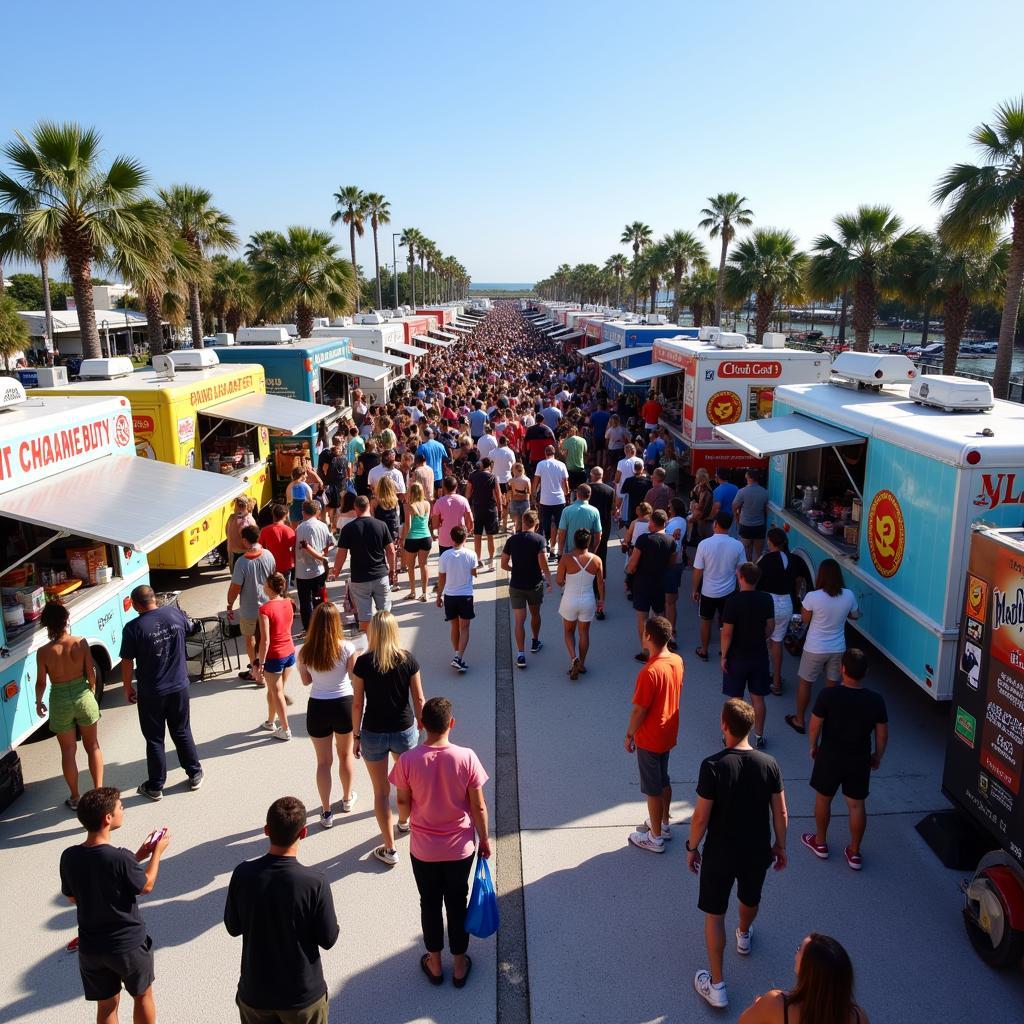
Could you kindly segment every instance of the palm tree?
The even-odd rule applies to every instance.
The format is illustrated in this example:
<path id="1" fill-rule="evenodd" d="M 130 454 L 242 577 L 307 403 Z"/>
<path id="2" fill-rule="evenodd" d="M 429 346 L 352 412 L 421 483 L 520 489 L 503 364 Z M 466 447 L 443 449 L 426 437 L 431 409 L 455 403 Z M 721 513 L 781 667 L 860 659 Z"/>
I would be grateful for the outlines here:
<path id="1" fill-rule="evenodd" d="M 49 271 L 49 264 L 59 246 L 59 236 L 55 235 L 48 238 L 40 237 L 33 242 L 24 237 L 22 219 L 16 213 L 0 212 L 0 261 L 5 258 L 15 257 L 24 260 L 34 260 L 39 264 L 42 289 L 45 329 L 47 341 L 52 343 L 54 335 L 53 330 L 52 307 Z M 0 272 L 0 295 L 3 294 L 3 280 Z"/>
<path id="2" fill-rule="evenodd" d="M 824 234 L 817 237 L 813 245 L 814 255 L 810 264 L 810 281 L 815 294 L 834 296 L 849 289 L 853 292 L 853 323 L 855 338 L 854 350 L 867 352 L 879 298 L 894 290 L 899 263 L 919 239 L 919 231 L 900 232 L 902 221 L 889 207 L 863 205 L 851 214 L 841 214 L 833 220 L 837 231 L 835 236 Z"/>
<path id="3" fill-rule="evenodd" d="M 672 266 L 672 260 L 665 246 L 661 243 L 648 247 L 638 258 L 648 290 L 650 302 L 649 310 L 650 314 L 656 313 L 657 294 L 662 282 L 667 276 Z"/>
<path id="4" fill-rule="evenodd" d="M 641 252 L 653 243 L 653 232 L 649 226 L 638 220 L 626 225 L 620 238 L 620 244 L 632 245 L 634 265 Z M 634 287 L 633 296 L 633 312 L 636 313 L 639 288 Z"/>
<path id="5" fill-rule="evenodd" d="M 12 174 L 0 173 L 0 210 L 9 216 L 2 231 L 7 237 L 15 236 L 37 253 L 64 258 L 73 288 L 84 356 L 94 359 L 102 354 L 92 292 L 92 271 L 94 263 L 108 264 L 115 253 L 144 253 L 156 229 L 152 203 L 145 203 L 143 191 L 148 177 L 139 162 L 119 155 L 105 169 L 100 166 L 101 134 L 76 124 L 42 121 L 34 128 L 30 139 L 19 133 L 3 149 L 12 166 Z"/>
<path id="6" fill-rule="evenodd" d="M 214 258 L 210 282 L 211 296 L 211 305 L 217 317 L 223 320 L 225 330 L 234 335 L 245 320 L 253 315 L 256 305 L 253 289 L 254 277 L 252 268 L 246 260 L 232 259 L 222 255 Z"/>
<path id="7" fill-rule="evenodd" d="M 992 124 L 983 123 L 972 131 L 971 140 L 982 156 L 981 165 L 963 163 L 954 165 L 943 175 L 934 191 L 933 197 L 936 203 L 950 203 L 942 228 L 950 238 L 962 240 L 970 237 L 978 226 L 988 226 L 999 232 L 1008 219 L 1011 225 L 1010 248 L 1000 325 L 999 342 L 992 382 L 995 395 L 1005 399 L 1008 389 L 1017 319 L 1024 281 L 1024 96 L 997 106 Z"/>
<path id="8" fill-rule="evenodd" d="M 340 221 L 349 226 L 351 259 L 352 269 L 358 281 L 358 269 L 356 257 L 356 235 L 363 237 L 365 229 L 365 219 L 367 214 L 366 195 L 358 186 L 342 186 L 333 196 L 337 208 L 330 218 L 332 226 Z"/>
<path id="9" fill-rule="evenodd" d="M 615 305 L 619 306 L 621 298 L 621 289 L 622 279 L 626 273 L 628 268 L 628 261 L 624 255 L 616 253 L 609 257 L 604 264 L 604 269 L 610 272 L 614 277 L 616 282 Z"/>
<path id="10" fill-rule="evenodd" d="M 721 237 L 721 248 L 718 275 L 718 292 L 715 305 L 715 326 L 719 326 L 721 322 L 726 274 L 725 270 L 729 247 L 735 235 L 736 227 L 747 227 L 752 224 L 753 211 L 745 206 L 747 199 L 735 192 L 726 192 L 708 198 L 709 205 L 700 211 L 703 218 L 697 226 L 703 230 L 707 230 L 712 238 Z"/>
<path id="11" fill-rule="evenodd" d="M 376 286 L 376 304 L 378 309 L 382 307 L 382 298 L 378 241 L 378 232 L 379 226 L 390 224 L 390 204 L 381 193 L 370 192 L 365 195 L 365 213 L 369 217 L 373 236 Z"/>
<path id="12" fill-rule="evenodd" d="M 273 314 L 290 316 L 294 311 L 299 337 L 310 337 L 316 314 L 341 315 L 353 309 L 357 293 L 357 277 L 352 267 L 339 253 L 330 233 L 312 228 L 288 227 L 286 235 L 279 234 L 271 240 L 254 265 L 256 293 Z"/>
<path id="13" fill-rule="evenodd" d="M 10 369 L 9 362 L 9 357 L 27 349 L 30 343 L 29 331 L 25 319 L 18 313 L 14 299 L 6 295 L 0 289 L 0 354 L 4 358 L 4 369 Z"/>
<path id="14" fill-rule="evenodd" d="M 682 300 L 690 308 L 694 327 L 703 327 L 705 318 L 710 319 L 714 314 L 718 293 L 718 270 L 703 264 L 693 271 L 682 286 Z"/>
<path id="15" fill-rule="evenodd" d="M 419 240 L 418 253 L 420 264 L 421 281 L 423 298 L 425 304 L 429 303 L 430 300 L 428 292 L 427 271 L 427 262 L 429 254 L 436 250 L 436 246 L 433 241 L 421 235 Z"/>
<path id="16" fill-rule="evenodd" d="M 245 247 L 244 258 L 252 265 L 263 256 L 270 243 L 280 236 L 279 232 L 267 229 L 252 233 Z"/>
<path id="17" fill-rule="evenodd" d="M 235 232 L 233 219 L 212 204 L 213 194 L 204 188 L 180 183 L 158 192 L 168 217 L 182 239 L 186 241 L 200 261 L 205 262 L 209 254 L 236 247 L 239 240 Z M 188 283 L 189 313 L 193 343 L 197 347 L 202 345 L 203 327 L 199 279 Z"/>
<path id="18" fill-rule="evenodd" d="M 807 254 L 799 251 L 796 237 L 788 231 L 771 228 L 760 228 L 736 245 L 730 256 L 726 268 L 726 280 L 723 293 L 731 302 L 744 302 L 752 293 L 755 297 L 756 322 L 755 339 L 761 341 L 771 322 L 772 314 L 778 303 L 798 301 L 803 295 L 808 264 Z"/>
<path id="19" fill-rule="evenodd" d="M 671 266 L 672 275 L 673 299 L 671 321 L 677 324 L 680 310 L 680 291 L 682 279 L 691 267 L 708 264 L 707 250 L 691 231 L 676 230 L 663 238 L 658 246 Z"/>
<path id="20" fill-rule="evenodd" d="M 408 228 L 403 230 L 400 238 L 399 244 L 407 249 L 408 271 L 409 284 L 411 297 L 410 304 L 415 310 L 416 306 L 415 277 L 415 263 L 419 245 L 423 237 L 417 228 Z"/>

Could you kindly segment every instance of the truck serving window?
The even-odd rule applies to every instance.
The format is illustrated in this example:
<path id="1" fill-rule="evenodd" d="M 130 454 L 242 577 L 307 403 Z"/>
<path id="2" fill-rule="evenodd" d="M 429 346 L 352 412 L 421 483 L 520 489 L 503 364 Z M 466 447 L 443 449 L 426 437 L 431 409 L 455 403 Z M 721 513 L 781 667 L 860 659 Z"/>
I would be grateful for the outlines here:
<path id="1" fill-rule="evenodd" d="M 212 472 L 236 475 L 242 475 L 260 460 L 258 426 L 218 418 L 213 414 L 197 413 L 197 430 L 202 468 Z M 215 413 L 216 406 L 210 412 Z"/>
<path id="2" fill-rule="evenodd" d="M 867 450 L 867 441 L 861 443 L 796 452 L 789 455 L 789 469 L 787 478 L 786 505 L 789 514 L 814 529 L 825 540 L 847 555 L 856 555 L 860 522 Z"/>

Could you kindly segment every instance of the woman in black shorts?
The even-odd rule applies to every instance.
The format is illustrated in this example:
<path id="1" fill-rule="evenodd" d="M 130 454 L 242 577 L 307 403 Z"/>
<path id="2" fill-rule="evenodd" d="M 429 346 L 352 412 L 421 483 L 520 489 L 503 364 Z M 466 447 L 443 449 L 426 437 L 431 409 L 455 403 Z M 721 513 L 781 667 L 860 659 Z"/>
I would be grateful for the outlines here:
<path id="1" fill-rule="evenodd" d="M 416 600 L 415 571 L 418 563 L 421 581 L 420 602 L 427 602 L 428 573 L 427 562 L 432 545 L 432 538 L 429 524 L 430 512 L 430 504 L 425 499 L 423 489 L 419 482 L 413 480 L 408 489 L 408 512 L 403 529 L 403 540 L 404 558 L 410 586 L 409 600 Z"/>
<path id="2" fill-rule="evenodd" d="M 303 684 L 311 687 L 306 718 L 306 726 L 317 757 L 316 782 L 321 801 L 320 823 L 325 829 L 333 825 L 333 811 L 331 799 L 333 759 L 335 747 L 338 755 L 338 771 L 343 793 L 341 810 L 348 814 L 358 797 L 352 789 L 354 769 L 354 741 L 352 719 L 353 687 L 350 675 L 358 654 L 356 647 L 345 639 L 342 618 L 336 605 L 325 601 L 314 609 L 305 641 L 298 655 L 298 669 Z"/>

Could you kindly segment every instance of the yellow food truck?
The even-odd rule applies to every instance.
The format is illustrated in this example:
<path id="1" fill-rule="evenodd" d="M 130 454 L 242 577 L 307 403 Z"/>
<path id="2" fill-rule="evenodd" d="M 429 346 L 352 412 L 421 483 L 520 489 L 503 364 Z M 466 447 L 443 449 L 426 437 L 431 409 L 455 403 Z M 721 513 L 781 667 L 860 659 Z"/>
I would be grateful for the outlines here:
<path id="1" fill-rule="evenodd" d="M 126 357 L 84 360 L 77 381 L 60 387 L 32 389 L 31 395 L 68 395 L 123 396 L 130 401 L 137 454 L 166 463 L 242 478 L 247 485 L 244 491 L 261 508 L 272 499 L 272 480 L 268 465 L 270 432 L 294 435 L 333 412 L 330 407 L 265 393 L 264 367 L 254 364 L 220 365 L 216 352 L 203 348 L 154 357 L 154 365 L 137 371 Z M 188 569 L 224 541 L 226 520 L 232 511 L 232 501 L 193 523 L 149 554 L 150 568 Z M 148 496 L 140 493 L 138 501 L 144 503 Z"/>

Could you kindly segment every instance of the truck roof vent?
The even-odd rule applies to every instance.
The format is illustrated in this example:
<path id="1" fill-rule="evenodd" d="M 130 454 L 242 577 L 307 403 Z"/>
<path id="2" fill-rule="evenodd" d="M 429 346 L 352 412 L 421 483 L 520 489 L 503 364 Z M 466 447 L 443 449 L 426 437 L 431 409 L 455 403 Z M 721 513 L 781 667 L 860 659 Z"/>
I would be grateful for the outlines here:
<path id="1" fill-rule="evenodd" d="M 991 410 L 994 405 L 993 391 L 989 383 L 951 375 L 926 375 L 918 378 L 911 383 L 909 395 L 911 399 L 916 403 L 950 412 L 983 411 Z"/>
<path id="2" fill-rule="evenodd" d="M 0 410 L 6 410 L 18 406 L 26 401 L 26 394 L 24 386 L 16 378 L 4 377 L 0 383 Z"/>
<path id="3" fill-rule="evenodd" d="M 214 367 L 219 365 L 219 358 L 215 350 L 211 349 L 190 349 L 175 351 L 168 354 L 176 372 L 198 371 Z"/>
<path id="4" fill-rule="evenodd" d="M 377 312 L 356 314 L 353 319 L 355 324 L 364 324 L 371 325 L 383 323 L 385 318 Z"/>
<path id="5" fill-rule="evenodd" d="M 747 344 L 747 339 L 745 335 L 740 333 L 719 331 L 711 340 L 711 343 L 714 347 L 722 349 L 735 349 L 744 348 Z"/>
<path id="6" fill-rule="evenodd" d="M 129 357 L 115 357 L 111 358 L 94 358 L 82 360 L 78 375 L 80 380 L 108 380 L 131 376 L 134 371 L 134 365 Z"/>
<path id="7" fill-rule="evenodd" d="M 243 327 L 238 330 L 236 336 L 236 345 L 265 345 L 288 344 L 291 339 L 286 327 L 280 326 L 270 326 L 268 327 Z"/>
<path id="8" fill-rule="evenodd" d="M 917 375 L 916 367 L 906 356 L 897 354 L 882 354 L 848 351 L 838 355 L 832 363 L 832 374 L 841 379 L 833 382 L 841 385 L 852 383 L 862 386 L 878 388 L 886 384 L 907 383 L 914 380 Z"/>

